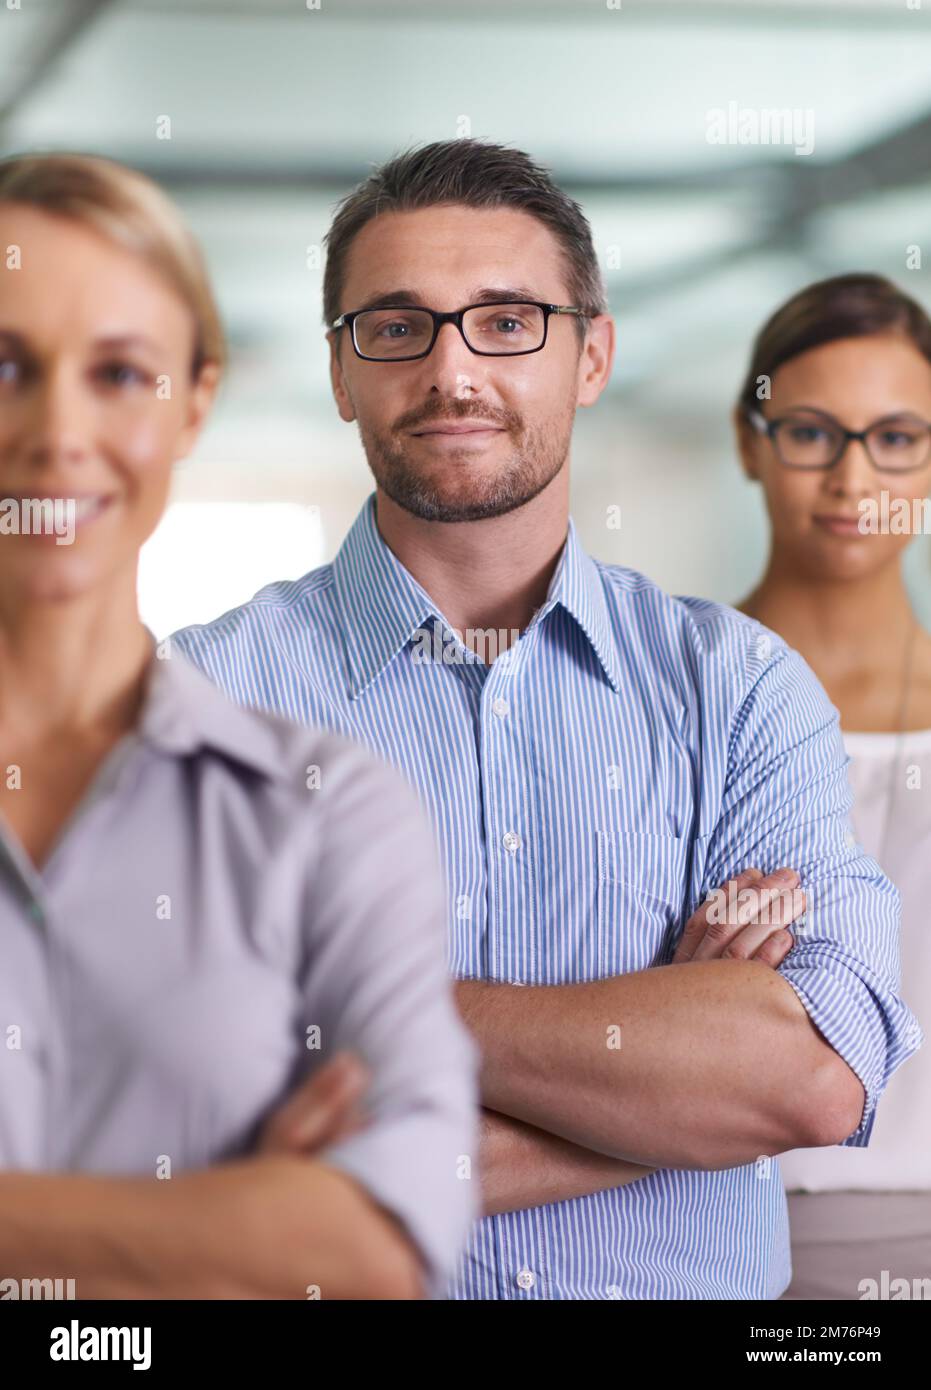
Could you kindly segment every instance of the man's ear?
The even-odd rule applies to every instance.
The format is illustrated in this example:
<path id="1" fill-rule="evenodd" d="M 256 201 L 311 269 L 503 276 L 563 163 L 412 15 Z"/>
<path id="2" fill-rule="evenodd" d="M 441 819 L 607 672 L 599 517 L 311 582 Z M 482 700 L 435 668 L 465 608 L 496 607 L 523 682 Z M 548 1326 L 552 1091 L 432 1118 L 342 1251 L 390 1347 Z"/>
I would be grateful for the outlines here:
<path id="1" fill-rule="evenodd" d="M 355 420 L 355 411 L 348 393 L 340 359 L 341 340 L 344 335 L 341 330 L 330 330 L 325 335 L 330 347 L 330 369 L 331 387 L 340 417 L 345 423 Z"/>
<path id="2" fill-rule="evenodd" d="M 588 323 L 579 358 L 578 383 L 576 402 L 579 407 L 594 405 L 609 381 L 616 351 L 616 333 L 614 320 L 609 314 L 594 316 Z"/>
<path id="3" fill-rule="evenodd" d="M 737 450 L 743 472 L 751 481 L 759 481 L 759 473 L 757 461 L 757 445 L 759 437 L 750 424 L 743 410 L 738 406 L 733 409 L 731 417 L 735 433 Z"/>
<path id="4" fill-rule="evenodd" d="M 178 439 L 175 456 L 178 461 L 188 457 L 193 450 L 215 400 L 221 377 L 221 370 L 219 364 L 207 361 L 202 367 L 198 377 L 191 387 L 186 419 Z"/>

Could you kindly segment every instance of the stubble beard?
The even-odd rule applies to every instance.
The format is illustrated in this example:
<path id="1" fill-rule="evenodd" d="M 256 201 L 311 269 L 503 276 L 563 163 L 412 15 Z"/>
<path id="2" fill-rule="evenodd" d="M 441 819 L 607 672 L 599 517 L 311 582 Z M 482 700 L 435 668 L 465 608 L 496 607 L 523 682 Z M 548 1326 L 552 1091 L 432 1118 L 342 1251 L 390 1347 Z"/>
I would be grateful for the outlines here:
<path id="1" fill-rule="evenodd" d="M 528 503 L 547 487 L 562 469 L 568 455 L 572 416 L 558 428 L 526 429 L 492 477 L 477 476 L 469 484 L 470 458 L 447 459 L 443 465 L 446 475 L 459 473 L 465 485 L 457 490 L 444 489 L 442 476 L 426 476 L 423 463 L 416 463 L 402 440 L 359 425 L 360 433 L 370 468 L 379 487 L 396 504 L 419 519 L 450 523 L 482 520 L 504 515 Z"/>

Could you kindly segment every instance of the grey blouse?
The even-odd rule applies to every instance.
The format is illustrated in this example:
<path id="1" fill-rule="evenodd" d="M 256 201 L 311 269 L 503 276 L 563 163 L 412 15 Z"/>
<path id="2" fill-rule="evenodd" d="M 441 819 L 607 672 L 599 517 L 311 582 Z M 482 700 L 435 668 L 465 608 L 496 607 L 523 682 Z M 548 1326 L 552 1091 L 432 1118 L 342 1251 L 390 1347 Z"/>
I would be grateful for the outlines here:
<path id="1" fill-rule="evenodd" d="M 425 1258 L 433 1296 L 440 1296 L 477 1210 L 477 1049 L 454 1009 L 445 961 L 444 892 L 434 839 L 413 792 L 395 772 L 344 738 L 235 705 L 177 652 L 154 653 L 139 724 L 109 755 L 39 872 L 0 821 L 0 1168 L 166 1176 L 250 1151 L 264 1117 L 313 1069 L 344 1048 L 362 1057 L 373 1071 L 367 1128 L 317 1155 L 350 1174 L 403 1223 Z"/>

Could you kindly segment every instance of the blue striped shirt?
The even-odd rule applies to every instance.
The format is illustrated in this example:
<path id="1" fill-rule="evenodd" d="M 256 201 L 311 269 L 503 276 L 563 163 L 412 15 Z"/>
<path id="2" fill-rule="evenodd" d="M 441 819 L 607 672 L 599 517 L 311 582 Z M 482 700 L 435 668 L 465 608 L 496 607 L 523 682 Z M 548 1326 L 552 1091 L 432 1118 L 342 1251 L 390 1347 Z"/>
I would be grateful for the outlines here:
<path id="1" fill-rule="evenodd" d="M 861 1123 L 845 1144 L 867 1145 L 878 1099 L 891 1074 L 922 1042 L 918 1023 L 898 996 L 899 893 L 854 839 L 849 818 L 852 799 L 836 711 L 803 659 L 770 630 L 723 604 L 666 594 L 640 572 L 595 561 L 582 550 L 572 523 L 545 602 L 515 644 L 490 665 L 475 657 L 380 537 L 370 496 L 331 565 L 262 589 L 248 604 L 174 637 L 184 652 L 234 699 L 353 736 L 398 767 L 414 786 L 434 821 L 449 883 L 449 960 L 453 975 L 532 985 L 586 981 L 668 963 L 684 924 L 706 894 L 752 863 L 765 872 L 787 863 L 799 871 L 809 907 L 796 944 L 780 968 L 823 1035 L 862 1080 L 867 1098 Z M 790 1281 L 787 1207 L 777 1162 L 763 1160 L 718 1171 L 662 1169 L 625 1186 L 562 1202 L 485 1218 L 477 1223 L 449 1295 L 459 1298 L 777 1298 Z"/>

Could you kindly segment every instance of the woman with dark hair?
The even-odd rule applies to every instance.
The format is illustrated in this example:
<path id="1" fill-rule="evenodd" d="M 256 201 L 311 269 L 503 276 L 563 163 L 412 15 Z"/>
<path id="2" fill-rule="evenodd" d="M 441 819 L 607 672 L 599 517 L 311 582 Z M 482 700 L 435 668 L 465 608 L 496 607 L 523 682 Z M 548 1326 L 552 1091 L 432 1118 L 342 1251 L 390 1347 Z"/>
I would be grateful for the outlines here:
<path id="1" fill-rule="evenodd" d="M 808 286 L 778 309 L 757 337 L 734 416 L 740 456 L 745 474 L 761 484 L 772 530 L 764 575 L 738 608 L 780 634 L 810 664 L 839 712 L 853 796 L 851 832 L 897 885 L 902 898 L 902 993 L 927 1030 L 931 1014 L 931 934 L 926 927 L 931 873 L 931 638 L 916 617 L 903 579 L 902 561 L 931 482 L 931 322 L 922 308 L 886 279 L 871 274 L 849 274 Z M 792 1226 L 793 1281 L 785 1298 L 861 1298 L 887 1280 L 927 1277 L 931 1267 L 931 1053 L 924 1049 L 892 1078 L 880 1105 L 869 1146 L 797 1150 L 780 1157 Z M 793 929 L 799 942 L 817 937 L 818 902 L 811 902 L 807 924 Z"/>

